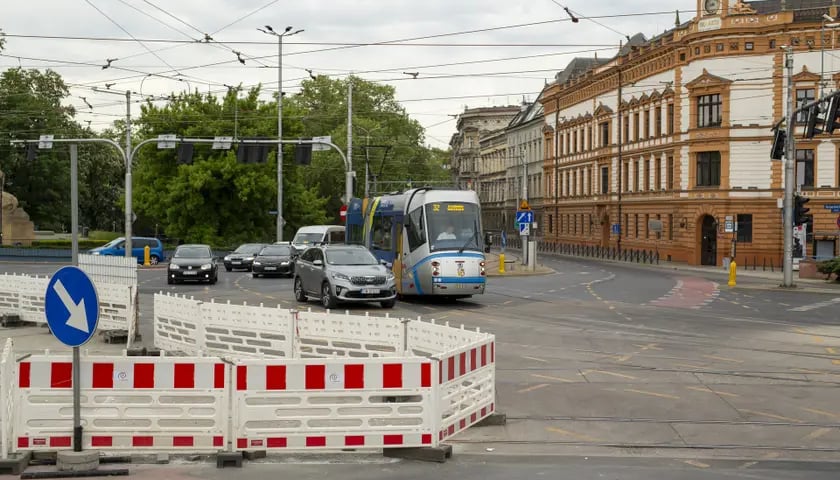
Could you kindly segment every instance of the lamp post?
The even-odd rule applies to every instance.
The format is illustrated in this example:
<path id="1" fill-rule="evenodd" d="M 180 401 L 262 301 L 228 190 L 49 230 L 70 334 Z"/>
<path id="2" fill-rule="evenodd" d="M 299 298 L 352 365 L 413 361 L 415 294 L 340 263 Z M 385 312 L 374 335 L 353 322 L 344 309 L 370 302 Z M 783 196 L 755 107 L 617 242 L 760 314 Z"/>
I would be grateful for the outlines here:
<path id="1" fill-rule="evenodd" d="M 368 153 L 370 144 L 370 135 L 371 133 L 381 129 L 384 125 L 379 125 L 374 128 L 369 130 L 358 125 L 356 126 L 366 133 L 365 163 L 365 176 L 364 197 L 367 198 L 369 194 L 369 179 L 370 175 L 369 168 L 369 157 Z"/>
<path id="2" fill-rule="evenodd" d="M 277 33 L 270 25 L 265 25 L 265 29 L 257 28 L 261 32 L 276 37 L 278 41 L 278 140 L 282 140 L 282 47 L 283 37 L 290 36 L 303 32 L 303 29 L 292 31 L 293 26 L 287 26 L 283 33 Z M 283 196 L 282 173 L 282 163 L 283 157 L 282 144 L 278 144 L 277 151 L 277 184 L 278 182 L 276 237 L 278 242 L 282 241 L 283 231 L 283 215 L 282 204 Z"/>

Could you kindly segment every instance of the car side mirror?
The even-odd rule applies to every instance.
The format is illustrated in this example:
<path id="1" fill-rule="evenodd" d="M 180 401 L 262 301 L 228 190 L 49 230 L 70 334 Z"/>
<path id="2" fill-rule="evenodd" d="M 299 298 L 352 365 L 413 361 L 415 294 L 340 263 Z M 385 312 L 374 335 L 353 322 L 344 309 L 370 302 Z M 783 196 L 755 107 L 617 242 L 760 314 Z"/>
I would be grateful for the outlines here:
<path id="1" fill-rule="evenodd" d="M 384 259 L 381 259 L 379 263 L 384 266 L 388 268 L 391 268 L 393 264 Z"/>
<path id="2" fill-rule="evenodd" d="M 313 266 L 320 267 L 324 266 L 323 265 L 323 261 L 319 259 L 313 261 Z"/>

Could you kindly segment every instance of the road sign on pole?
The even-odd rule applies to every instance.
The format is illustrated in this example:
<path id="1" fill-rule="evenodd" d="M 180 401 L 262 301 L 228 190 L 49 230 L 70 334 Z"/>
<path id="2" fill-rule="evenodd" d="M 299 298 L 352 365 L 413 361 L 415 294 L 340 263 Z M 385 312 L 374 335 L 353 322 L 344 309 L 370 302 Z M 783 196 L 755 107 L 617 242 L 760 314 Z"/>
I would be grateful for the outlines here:
<path id="1" fill-rule="evenodd" d="M 530 223 L 520 223 L 519 226 L 519 232 L 521 236 L 529 236 L 530 234 Z"/>
<path id="2" fill-rule="evenodd" d="M 518 210 L 516 213 L 516 224 L 529 223 L 533 223 L 534 219 L 534 212 L 530 210 Z"/>
<path id="3" fill-rule="evenodd" d="M 80 357 L 79 346 L 85 344 L 95 333 L 99 318 L 99 304 L 98 295 L 94 284 L 85 272 L 74 266 L 67 266 L 56 271 L 47 286 L 45 297 L 45 315 L 52 334 L 61 342 L 73 348 L 72 380 L 73 402 L 73 447 L 76 452 L 82 451 L 82 431 L 80 415 Z"/>

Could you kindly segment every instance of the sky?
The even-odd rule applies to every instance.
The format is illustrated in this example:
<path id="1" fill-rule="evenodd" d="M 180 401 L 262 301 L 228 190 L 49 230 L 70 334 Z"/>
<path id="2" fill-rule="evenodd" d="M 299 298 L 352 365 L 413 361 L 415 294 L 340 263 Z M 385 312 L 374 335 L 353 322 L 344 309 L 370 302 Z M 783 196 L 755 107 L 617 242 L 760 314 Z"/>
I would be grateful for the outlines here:
<path id="1" fill-rule="evenodd" d="M 507 0 L 390 0 L 303 0 L 53 0 L 3 1 L 0 7 L 0 27 L 6 34 L 6 47 L 0 58 L 0 69 L 19 67 L 57 70 L 71 87 L 70 103 L 77 107 L 77 120 L 99 131 L 125 116 L 125 91 L 129 89 L 137 102 L 144 96 L 163 96 L 188 89 L 224 93 L 227 85 L 247 87 L 262 83 L 266 101 L 277 89 L 278 59 L 277 39 L 256 30 L 268 25 L 280 33 L 288 26 L 301 33 L 283 38 L 283 92 L 294 93 L 310 74 L 344 77 L 350 74 L 392 86 L 407 113 L 426 128 L 426 145 L 445 149 L 456 128 L 456 116 L 467 108 L 513 105 L 532 100 L 575 56 L 611 58 L 624 38 L 640 32 L 649 38 L 673 27 L 677 9 L 683 22 L 693 17 L 696 1 L 637 0 L 631 3 L 575 0 L 532 0 L 520 3 Z M 139 104 L 132 103 L 132 115 L 140 113 Z"/>

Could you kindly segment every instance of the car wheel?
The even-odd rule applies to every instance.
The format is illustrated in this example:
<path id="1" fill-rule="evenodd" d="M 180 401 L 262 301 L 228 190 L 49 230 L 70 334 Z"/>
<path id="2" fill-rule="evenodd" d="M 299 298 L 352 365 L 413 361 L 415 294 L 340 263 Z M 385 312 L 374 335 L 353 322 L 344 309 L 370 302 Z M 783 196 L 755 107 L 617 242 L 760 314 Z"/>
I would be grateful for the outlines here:
<path id="1" fill-rule="evenodd" d="M 391 300 L 387 300 L 380 302 L 381 306 L 386 309 L 390 309 L 394 307 L 396 303 L 396 299 L 389 299 Z"/>
<path id="2" fill-rule="evenodd" d="M 172 278 L 167 276 L 167 283 L 170 285 L 174 284 L 174 280 Z"/>
<path id="3" fill-rule="evenodd" d="M 225 269 L 227 272 L 231 272 L 232 271 L 232 267 L 227 267 L 226 265 Z"/>
<path id="4" fill-rule="evenodd" d="M 252 273 L 252 277 L 254 278 L 258 278 L 260 275 L 257 273 Z"/>
<path id="5" fill-rule="evenodd" d="M 332 293 L 331 287 L 329 283 L 325 281 L 322 286 L 321 293 L 321 300 L 322 306 L 326 309 L 331 309 L 335 307 L 337 302 L 335 297 Z"/>
<path id="6" fill-rule="evenodd" d="M 297 277 L 294 282 L 294 289 L 295 299 L 299 302 L 306 302 L 308 299 L 304 290 L 301 279 Z"/>

